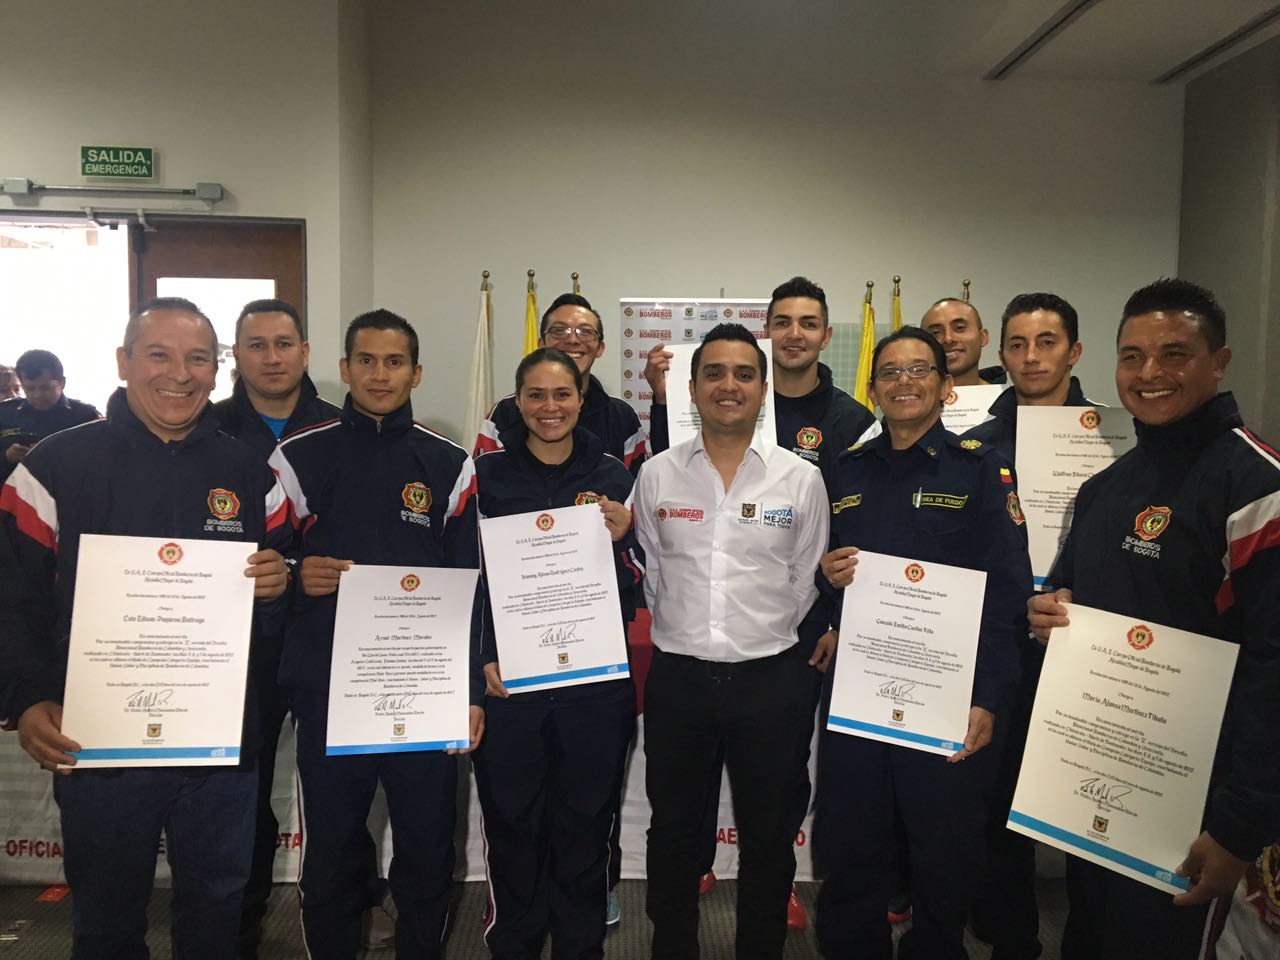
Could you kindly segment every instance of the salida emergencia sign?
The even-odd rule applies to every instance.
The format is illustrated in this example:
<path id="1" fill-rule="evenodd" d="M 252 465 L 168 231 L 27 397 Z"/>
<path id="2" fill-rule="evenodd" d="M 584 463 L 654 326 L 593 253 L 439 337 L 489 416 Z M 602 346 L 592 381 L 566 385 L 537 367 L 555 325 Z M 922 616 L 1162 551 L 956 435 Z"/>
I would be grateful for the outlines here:
<path id="1" fill-rule="evenodd" d="M 81 177 L 101 178 L 154 179 L 154 148 L 148 147 L 95 146 L 80 146 Z"/>

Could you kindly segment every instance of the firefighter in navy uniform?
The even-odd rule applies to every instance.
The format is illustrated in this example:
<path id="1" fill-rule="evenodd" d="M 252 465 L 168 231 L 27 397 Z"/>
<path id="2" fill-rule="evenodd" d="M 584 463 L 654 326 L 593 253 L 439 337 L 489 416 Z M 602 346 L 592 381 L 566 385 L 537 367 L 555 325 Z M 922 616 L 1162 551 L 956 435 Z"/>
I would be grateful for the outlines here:
<path id="1" fill-rule="evenodd" d="M 944 960 L 964 956 L 963 931 L 973 885 L 969 882 L 981 860 L 987 809 L 999 764 L 999 741 L 988 747 L 1013 694 L 1018 678 L 1017 637 L 1026 633 L 1024 597 L 1031 586 L 1026 531 L 1012 471 L 999 453 L 980 441 L 959 439 L 941 425 L 942 400 L 953 389 L 941 345 L 918 327 L 905 327 L 879 342 L 873 356 L 871 395 L 884 411 L 884 432 L 840 455 L 829 492 L 832 503 L 832 550 L 824 556 L 818 583 L 834 596 L 833 618 L 838 631 L 840 590 L 853 581 L 859 548 L 987 572 L 968 730 L 963 749 L 949 757 L 826 730 L 820 756 L 814 837 L 816 866 L 825 879 L 818 898 L 817 935 L 820 949 L 826 957 L 891 958 L 893 940 L 884 907 L 893 892 L 894 815 L 905 825 L 913 899 L 913 927 L 903 938 L 900 956 Z"/>
<path id="2" fill-rule="evenodd" d="M 1199 957 L 1208 904 L 1215 897 L 1230 897 L 1246 868 L 1280 833 L 1280 752 L 1275 747 L 1280 711 L 1280 454 L 1244 426 L 1233 396 L 1216 390 L 1229 360 L 1224 312 L 1208 291 L 1185 281 L 1165 278 L 1135 292 L 1125 306 L 1117 340 L 1117 392 L 1137 424 L 1137 446 L 1080 488 L 1067 541 L 1049 578 L 1056 591 L 1029 600 L 1031 629 L 1047 643 L 1054 627 L 1067 625 L 1063 602 L 1074 602 L 1237 643 L 1240 649 L 1217 750 L 1203 826 L 1178 872 L 1190 878 L 1189 890 L 1175 897 L 1075 857 L 1068 857 L 1069 912 L 1062 950 L 1064 960 L 1179 960 Z"/>
<path id="3" fill-rule="evenodd" d="M 352 960 L 359 949 L 361 913 L 368 904 L 368 879 L 376 870 L 376 848 L 365 823 L 379 782 L 386 793 L 395 846 L 388 879 L 398 912 L 395 929 L 396 950 L 402 956 L 439 957 L 453 879 L 457 760 L 438 751 L 336 756 L 326 756 L 328 686 L 336 603 L 342 571 L 353 563 L 478 568 L 473 464 L 466 450 L 414 421 L 409 396 L 421 377 L 416 333 L 405 319 L 383 309 L 356 317 L 347 328 L 341 373 L 350 390 L 339 420 L 305 429 L 282 442 L 269 460 L 286 491 L 301 538 L 294 611 L 286 635 L 279 679 L 289 690 L 295 722 L 303 834 L 303 860 L 300 881 L 304 940 L 310 957 Z M 471 678 L 471 748 L 477 745 L 483 730 L 483 681 L 476 647 Z"/>
<path id="4" fill-rule="evenodd" d="M 484 938 L 494 960 L 537 959 L 549 933 L 554 957 L 601 957 L 606 926 L 605 888 L 611 860 L 610 839 L 619 807 L 627 751 L 635 729 L 635 689 L 630 679 L 609 679 L 551 690 L 509 693 L 503 683 L 487 590 L 484 595 L 483 654 L 488 689 L 485 744 L 473 761 L 482 812 L 490 903 Z M 606 452 L 602 440 L 576 424 L 583 401 L 579 371 L 570 357 L 557 350 L 542 347 L 523 359 L 516 371 L 516 395 L 523 421 L 501 433 L 502 447 L 476 460 L 478 512 L 485 517 L 528 514 L 531 525 L 538 511 L 570 506 L 599 511 L 615 545 L 615 563 L 624 629 L 635 615 L 634 595 L 641 576 L 629 512 L 633 478 L 621 461 Z"/>
<path id="5" fill-rule="evenodd" d="M 1020 640 L 1021 676 L 1017 694 L 1002 733 L 1007 736 L 996 793 L 988 825 L 987 861 L 969 919 L 974 934 L 993 946 L 992 960 L 1033 960 L 1041 954 L 1035 880 L 1035 841 L 1006 827 L 1019 771 L 1037 684 L 1044 658 L 1044 647 L 1025 635 Z M 1082 353 L 1077 312 L 1068 301 L 1052 293 L 1023 293 L 1012 298 L 1001 318 L 999 355 L 1013 386 L 1001 393 L 988 409 L 993 418 L 966 431 L 962 436 L 992 445 L 1011 464 L 1016 463 L 1017 417 L 1022 406 L 1092 406 L 1072 372 Z"/>
<path id="6" fill-rule="evenodd" d="M 234 352 L 237 374 L 231 397 L 216 403 L 213 408 L 223 431 L 252 447 L 265 464 L 282 437 L 314 424 L 336 419 L 342 410 L 321 398 L 306 371 L 310 351 L 296 307 L 280 299 L 266 299 L 247 302 L 236 321 Z M 256 685 L 260 725 L 256 731 L 259 751 L 257 817 L 252 869 L 246 890 L 241 925 L 239 960 L 256 959 L 271 888 L 279 825 L 272 806 L 275 760 L 280 731 L 288 710 L 287 691 L 277 682 L 283 643 L 283 628 L 256 639 L 251 674 Z M 377 875 L 371 879 L 370 899 L 381 899 Z"/>
<path id="7" fill-rule="evenodd" d="M 56 432 L 97 419 L 101 416 L 93 405 L 65 396 L 66 380 L 62 364 L 57 356 L 47 350 L 28 350 L 19 357 L 14 368 L 15 383 L 21 383 L 25 396 L 0 401 L 0 483 L 10 475 L 36 442 Z"/>
<path id="8" fill-rule="evenodd" d="M 774 288 L 766 315 L 766 329 L 772 345 L 774 418 L 778 445 L 817 465 L 827 479 L 837 455 L 861 438 L 876 422 L 869 409 L 834 384 L 831 370 L 818 359 L 832 338 L 825 290 L 807 278 L 799 275 Z M 801 671 L 804 687 L 800 694 L 810 703 L 808 715 L 813 720 L 820 699 L 825 661 L 814 660 L 815 647 L 829 626 L 830 599 L 820 596 L 801 624 L 793 654 L 819 670 Z M 660 344 L 650 351 L 644 375 L 655 393 L 650 420 L 651 446 L 654 453 L 667 449 L 666 374 L 671 356 Z M 794 820 L 797 835 L 808 811 L 811 792 L 808 765 L 812 723 L 800 731 L 802 743 L 795 785 Z M 719 781 L 709 799 L 704 830 L 702 891 L 707 892 L 716 881 L 713 874 L 719 807 Z M 804 908 L 793 890 L 788 906 L 788 928 L 801 930 L 808 925 Z"/>

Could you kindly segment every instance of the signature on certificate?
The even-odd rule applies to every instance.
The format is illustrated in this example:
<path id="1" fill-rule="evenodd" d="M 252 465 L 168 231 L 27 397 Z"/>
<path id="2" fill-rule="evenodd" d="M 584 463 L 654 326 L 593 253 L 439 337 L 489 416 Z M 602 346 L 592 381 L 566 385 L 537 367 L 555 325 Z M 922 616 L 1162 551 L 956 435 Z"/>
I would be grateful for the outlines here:
<path id="1" fill-rule="evenodd" d="M 417 695 L 409 694 L 385 694 L 377 697 L 373 705 L 373 711 L 375 715 L 390 714 L 404 711 L 413 706 Z"/>
<path id="2" fill-rule="evenodd" d="M 898 680 L 891 680 L 883 683 L 878 687 L 878 695 L 894 699 L 899 699 L 907 697 L 914 689 L 916 685 L 914 682 L 909 682 Z"/>
<path id="3" fill-rule="evenodd" d="M 576 638 L 576 629 L 579 622 L 571 622 L 544 631 L 538 638 L 541 644 L 556 644 L 565 642 Z"/>
<path id="4" fill-rule="evenodd" d="M 1132 788 L 1124 784 L 1110 782 L 1102 778 L 1093 777 L 1082 780 L 1079 785 L 1078 790 L 1082 796 L 1092 799 L 1109 808 L 1125 811 L 1129 809 L 1123 804 L 1123 798 L 1132 792 Z"/>
<path id="5" fill-rule="evenodd" d="M 173 693 L 172 689 L 167 688 L 156 690 L 139 690 L 129 695 L 126 704 L 128 708 L 150 708 L 167 705 Z"/>

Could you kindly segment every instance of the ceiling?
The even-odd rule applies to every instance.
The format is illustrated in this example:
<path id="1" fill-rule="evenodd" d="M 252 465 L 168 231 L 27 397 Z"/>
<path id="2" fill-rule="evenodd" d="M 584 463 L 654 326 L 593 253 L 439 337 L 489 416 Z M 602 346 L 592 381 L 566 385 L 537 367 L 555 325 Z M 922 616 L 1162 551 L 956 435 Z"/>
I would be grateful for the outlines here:
<path id="1" fill-rule="evenodd" d="M 956 58 L 948 71 L 1008 81 L 1021 79 L 1183 82 L 1280 33 L 1280 4 L 1273 0 L 1009 0 L 987 3 L 978 1 L 969 10 L 987 25 Z M 1218 51 L 1212 48 L 1251 26 L 1249 30 Z M 1168 75 L 1181 65 L 1184 69 L 1174 77 Z"/>

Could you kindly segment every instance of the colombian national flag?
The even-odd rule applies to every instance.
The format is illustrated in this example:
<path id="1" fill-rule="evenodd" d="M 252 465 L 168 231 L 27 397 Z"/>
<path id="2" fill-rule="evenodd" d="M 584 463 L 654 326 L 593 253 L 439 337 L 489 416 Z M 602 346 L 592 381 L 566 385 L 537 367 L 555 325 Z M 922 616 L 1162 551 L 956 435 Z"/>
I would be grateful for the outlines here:
<path id="1" fill-rule="evenodd" d="M 1008 468 L 1000 468 L 1000 479 L 1003 484 L 1011 485 L 1013 484 L 1013 480 L 1011 472 Z"/>

